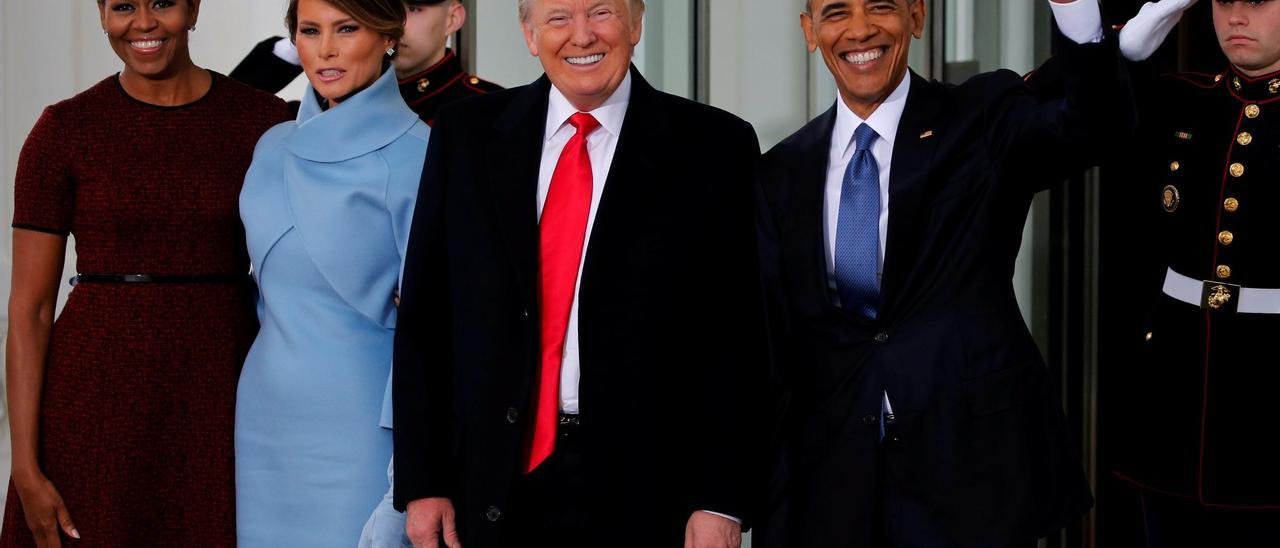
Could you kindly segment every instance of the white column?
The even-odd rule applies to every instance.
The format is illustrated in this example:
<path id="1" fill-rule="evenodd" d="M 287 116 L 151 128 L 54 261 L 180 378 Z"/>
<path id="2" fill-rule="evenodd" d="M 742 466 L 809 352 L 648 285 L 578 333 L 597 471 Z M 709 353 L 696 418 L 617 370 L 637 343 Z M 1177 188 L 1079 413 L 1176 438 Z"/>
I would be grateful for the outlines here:
<path id="1" fill-rule="evenodd" d="M 737 114 L 754 125 L 763 148 L 768 148 L 800 128 L 809 118 L 809 63 L 799 21 L 801 7 L 797 2 L 772 0 L 739 0 L 735 1 L 713 1 L 710 5 L 710 86 L 711 104 Z"/>

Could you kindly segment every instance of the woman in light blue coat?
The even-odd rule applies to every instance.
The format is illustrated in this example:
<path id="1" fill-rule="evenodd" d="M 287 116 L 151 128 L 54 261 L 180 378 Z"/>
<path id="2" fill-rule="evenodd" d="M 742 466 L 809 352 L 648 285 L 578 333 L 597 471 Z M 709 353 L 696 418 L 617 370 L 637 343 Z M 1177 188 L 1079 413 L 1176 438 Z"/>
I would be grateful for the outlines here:
<path id="1" fill-rule="evenodd" d="M 310 83 L 296 120 L 272 128 L 259 142 L 239 200 L 254 275 L 259 287 L 258 312 L 262 328 L 247 358 L 239 384 L 235 435 L 238 545 L 243 548 L 318 547 L 351 548 L 357 544 L 363 526 L 387 489 L 386 469 L 392 453 L 391 432 L 379 426 L 391 364 L 396 313 L 395 298 L 430 129 L 404 104 L 388 61 L 406 18 L 401 0 L 291 0 L 287 18 Z"/>

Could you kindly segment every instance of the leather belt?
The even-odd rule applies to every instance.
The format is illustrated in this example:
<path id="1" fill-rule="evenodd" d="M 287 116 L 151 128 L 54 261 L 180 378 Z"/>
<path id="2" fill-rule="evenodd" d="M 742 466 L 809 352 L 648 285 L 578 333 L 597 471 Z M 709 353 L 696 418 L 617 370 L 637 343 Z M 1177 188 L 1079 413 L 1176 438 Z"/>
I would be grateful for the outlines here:
<path id="1" fill-rule="evenodd" d="M 135 283 L 188 284 L 232 284 L 245 282 L 251 279 L 248 274 L 234 275 L 199 275 L 181 276 L 138 274 L 117 275 L 113 274 L 79 274 L 69 279 L 68 283 L 73 287 L 81 283 Z"/>
<path id="2" fill-rule="evenodd" d="M 1163 292 L 1174 299 L 1203 309 L 1233 313 L 1270 314 L 1280 314 L 1280 289 L 1249 288 L 1217 281 L 1201 281 L 1180 274 L 1169 267 L 1164 283 Z"/>

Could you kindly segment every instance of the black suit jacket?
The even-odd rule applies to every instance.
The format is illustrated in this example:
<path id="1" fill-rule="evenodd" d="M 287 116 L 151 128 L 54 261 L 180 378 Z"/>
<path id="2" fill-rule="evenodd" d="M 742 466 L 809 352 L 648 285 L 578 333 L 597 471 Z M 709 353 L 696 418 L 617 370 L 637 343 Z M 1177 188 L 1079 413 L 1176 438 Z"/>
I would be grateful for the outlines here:
<path id="1" fill-rule="evenodd" d="M 585 256 L 579 295 L 582 430 L 591 491 L 583 494 L 598 512 L 590 524 L 603 536 L 600 546 L 680 546 L 687 517 L 698 508 L 749 518 L 748 490 L 753 395 L 765 370 L 762 303 L 753 233 L 753 171 L 760 153 L 752 126 L 725 112 L 656 91 L 634 69 L 632 95 Z M 407 256 L 395 352 L 395 502 L 398 508 L 422 497 L 451 497 L 457 508 L 463 542 L 470 547 L 501 546 L 501 526 L 514 510 L 507 506 L 520 463 L 539 353 L 537 283 L 538 227 L 535 200 L 550 85 L 545 77 L 530 85 L 470 99 L 442 110 L 432 135 Z"/>
<path id="2" fill-rule="evenodd" d="M 1084 512 L 1091 503 L 1076 450 L 1070 442 L 1055 385 L 1020 314 L 1011 281 L 1025 221 L 1034 193 L 1092 164 L 1105 135 L 1121 135 L 1132 126 L 1131 104 L 1112 43 L 1068 47 L 1061 56 L 1069 91 L 1063 100 L 1038 101 L 1020 76 L 1007 71 L 979 75 L 959 87 L 926 81 L 915 75 L 896 137 L 891 169 L 888 229 L 879 319 L 871 322 L 832 305 L 824 252 L 823 191 L 836 110 L 832 109 L 771 150 L 764 158 L 761 181 L 762 254 L 780 371 L 790 393 L 785 500 L 790 507 L 786 537 L 788 548 L 868 546 L 876 520 L 877 478 L 882 476 L 933 510 L 938 526 L 960 544 L 1006 545 L 1043 536 Z M 880 461 L 879 414 L 882 392 L 888 390 L 897 416 L 896 438 Z"/>

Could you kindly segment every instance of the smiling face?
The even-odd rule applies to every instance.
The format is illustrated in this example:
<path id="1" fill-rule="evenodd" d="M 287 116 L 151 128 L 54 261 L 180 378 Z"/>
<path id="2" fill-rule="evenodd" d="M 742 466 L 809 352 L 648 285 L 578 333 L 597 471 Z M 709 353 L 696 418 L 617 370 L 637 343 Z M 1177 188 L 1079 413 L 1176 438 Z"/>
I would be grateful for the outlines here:
<path id="1" fill-rule="evenodd" d="M 125 64 L 127 71 L 147 78 L 160 79 L 174 76 L 177 72 L 191 64 L 188 43 L 188 31 L 197 24 L 200 0 L 104 0 L 99 3 L 101 24 L 113 49 Z"/>
<path id="2" fill-rule="evenodd" d="M 1269 0 L 1235 1 L 1231 0 L 1214 0 L 1213 5 L 1213 19 L 1220 46 L 1230 62 L 1247 75 L 1258 76 L 1280 70 L 1280 2 Z"/>
<path id="3" fill-rule="evenodd" d="M 820 50 L 826 64 L 835 78 L 843 100 L 856 113 L 865 119 L 882 104 L 907 74 L 909 46 L 912 38 L 921 38 L 926 17 L 926 9 L 924 0 L 810 0 L 810 11 L 801 15 L 801 23 L 810 53 Z"/>
<path id="4" fill-rule="evenodd" d="M 397 55 L 394 61 L 398 75 L 403 78 L 422 72 L 433 66 L 443 58 L 448 37 L 457 32 L 465 24 L 466 10 L 458 0 L 450 0 L 436 5 L 428 5 L 409 3 L 405 4 L 407 15 L 405 32 L 397 48 Z"/>
<path id="5" fill-rule="evenodd" d="M 533 0 L 522 26 L 530 53 L 538 57 L 551 82 L 579 111 L 590 111 L 602 104 L 616 91 L 628 73 L 633 51 L 642 34 L 643 3 L 626 0 Z M 641 6 L 633 11 L 631 5 Z"/>
<path id="6" fill-rule="evenodd" d="M 349 15 L 324 0 L 300 0 L 298 4 L 295 40 L 304 71 L 313 88 L 333 106 L 372 84 L 382 74 L 382 61 L 386 52 L 394 43 L 393 39 L 365 27 Z"/>

